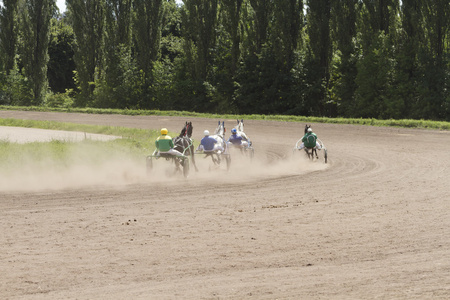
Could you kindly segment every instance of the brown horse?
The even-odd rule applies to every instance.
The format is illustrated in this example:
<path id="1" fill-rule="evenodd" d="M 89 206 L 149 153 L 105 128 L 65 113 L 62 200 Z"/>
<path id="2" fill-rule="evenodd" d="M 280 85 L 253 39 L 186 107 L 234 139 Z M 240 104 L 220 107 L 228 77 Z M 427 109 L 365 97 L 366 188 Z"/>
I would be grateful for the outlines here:
<path id="1" fill-rule="evenodd" d="M 182 153 L 187 156 L 191 156 L 191 159 L 193 164 L 196 171 L 198 171 L 198 169 L 195 162 L 195 154 L 194 156 L 195 151 L 192 139 L 191 138 L 193 130 L 192 122 L 186 122 L 179 135 L 179 136 L 173 138 L 174 148 L 176 150 Z"/>

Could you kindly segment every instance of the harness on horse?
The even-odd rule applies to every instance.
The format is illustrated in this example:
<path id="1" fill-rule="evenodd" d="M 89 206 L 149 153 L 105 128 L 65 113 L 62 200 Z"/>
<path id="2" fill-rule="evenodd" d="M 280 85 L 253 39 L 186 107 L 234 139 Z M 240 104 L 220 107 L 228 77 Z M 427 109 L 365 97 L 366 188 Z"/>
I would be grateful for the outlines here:
<path id="1" fill-rule="evenodd" d="M 174 148 L 180 152 L 184 155 L 191 156 L 192 162 L 194 166 L 196 171 L 198 171 L 197 167 L 195 163 L 194 152 L 195 152 L 192 138 L 191 138 L 193 130 L 192 122 L 186 122 L 180 133 L 177 137 L 173 138 Z"/>

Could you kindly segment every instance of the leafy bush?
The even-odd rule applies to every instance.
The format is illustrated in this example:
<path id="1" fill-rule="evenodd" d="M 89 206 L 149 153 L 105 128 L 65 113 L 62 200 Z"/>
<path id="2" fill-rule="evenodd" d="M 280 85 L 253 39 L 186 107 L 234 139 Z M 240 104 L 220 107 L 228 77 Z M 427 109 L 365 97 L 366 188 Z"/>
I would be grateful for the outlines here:
<path id="1" fill-rule="evenodd" d="M 69 91 L 65 92 L 67 93 L 50 93 L 47 97 L 45 104 L 45 106 L 49 107 L 64 108 L 68 108 L 72 107 L 74 102 L 72 98 L 69 95 Z"/>

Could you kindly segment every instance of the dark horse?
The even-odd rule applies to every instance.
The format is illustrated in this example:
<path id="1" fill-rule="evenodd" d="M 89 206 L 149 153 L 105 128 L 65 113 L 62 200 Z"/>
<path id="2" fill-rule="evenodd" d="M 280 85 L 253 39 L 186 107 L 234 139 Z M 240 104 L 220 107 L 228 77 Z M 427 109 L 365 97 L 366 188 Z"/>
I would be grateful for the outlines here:
<path id="1" fill-rule="evenodd" d="M 315 153 L 315 157 L 318 158 L 317 150 L 316 147 L 310 148 L 304 147 L 306 148 L 304 148 L 307 154 L 308 154 L 308 158 L 314 159 L 314 155 Z M 309 128 L 311 128 L 311 126 L 306 124 L 304 130 L 305 136 L 308 131 Z"/>
<path id="2" fill-rule="evenodd" d="M 187 156 L 191 155 L 192 162 L 194 166 L 196 171 L 198 171 L 197 167 L 195 163 L 195 157 L 194 153 L 195 151 L 192 139 L 191 138 L 193 129 L 192 122 L 186 122 L 179 135 L 179 136 L 173 138 L 174 148 L 176 150 L 182 153 Z"/>
<path id="3" fill-rule="evenodd" d="M 306 134 L 308 129 L 312 127 L 311 126 L 306 124 L 305 126 L 304 133 L 305 134 Z"/>

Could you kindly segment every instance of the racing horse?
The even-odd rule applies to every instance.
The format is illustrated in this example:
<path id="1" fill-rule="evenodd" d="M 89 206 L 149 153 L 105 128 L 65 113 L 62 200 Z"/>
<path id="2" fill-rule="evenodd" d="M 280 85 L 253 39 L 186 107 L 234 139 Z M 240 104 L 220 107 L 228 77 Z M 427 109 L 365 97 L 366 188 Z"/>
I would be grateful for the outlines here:
<path id="1" fill-rule="evenodd" d="M 253 145 L 252 144 L 248 136 L 245 134 L 244 129 L 244 122 L 242 118 L 241 120 L 237 120 L 237 125 L 235 126 L 235 130 L 236 128 L 238 134 L 245 140 L 248 141 L 249 146 Z"/>
<path id="2" fill-rule="evenodd" d="M 318 158 L 318 155 L 316 147 L 310 148 L 305 147 L 304 149 L 308 156 L 308 158 L 314 159 L 314 155 L 315 153 L 315 157 Z M 306 134 L 307 133 L 309 128 L 311 128 L 311 125 L 307 125 L 306 123 L 304 131 L 305 136 Z"/>
<path id="3" fill-rule="evenodd" d="M 252 143 L 248 136 L 244 131 L 244 122 L 242 118 L 241 120 L 237 120 L 237 124 L 234 128 L 236 129 L 238 135 L 239 134 L 242 138 L 242 139 L 248 143 L 245 147 L 239 146 L 241 152 L 242 153 L 250 157 L 250 159 L 252 159 L 254 155 L 254 150 L 252 146 Z"/>
<path id="4" fill-rule="evenodd" d="M 226 129 L 224 125 L 224 121 L 222 121 L 222 124 L 219 120 L 218 122 L 218 126 L 215 130 L 214 134 L 210 136 L 217 140 L 218 144 L 223 147 L 225 153 L 226 151 L 227 153 L 227 146 L 224 135 L 225 135 Z"/>
<path id="5" fill-rule="evenodd" d="M 182 153 L 187 156 L 191 156 L 192 162 L 196 171 L 198 171 L 198 169 L 195 163 L 195 160 L 194 155 L 195 151 L 192 139 L 191 138 L 193 130 L 192 122 L 186 122 L 179 135 L 178 136 L 173 138 L 174 149 Z"/>
<path id="6" fill-rule="evenodd" d="M 227 144 L 224 136 L 226 131 L 226 129 L 224 125 L 224 121 L 220 122 L 219 120 L 218 125 L 219 126 L 215 129 L 214 134 L 210 135 L 210 137 L 214 138 L 220 146 L 224 149 L 223 152 L 219 151 L 213 151 L 203 152 L 207 155 L 205 157 L 206 159 L 209 155 L 211 157 L 214 164 L 216 165 L 220 165 L 221 163 L 221 157 L 224 157 L 226 161 L 227 170 L 229 170 L 231 159 L 230 161 L 230 156 L 228 152 Z"/>

